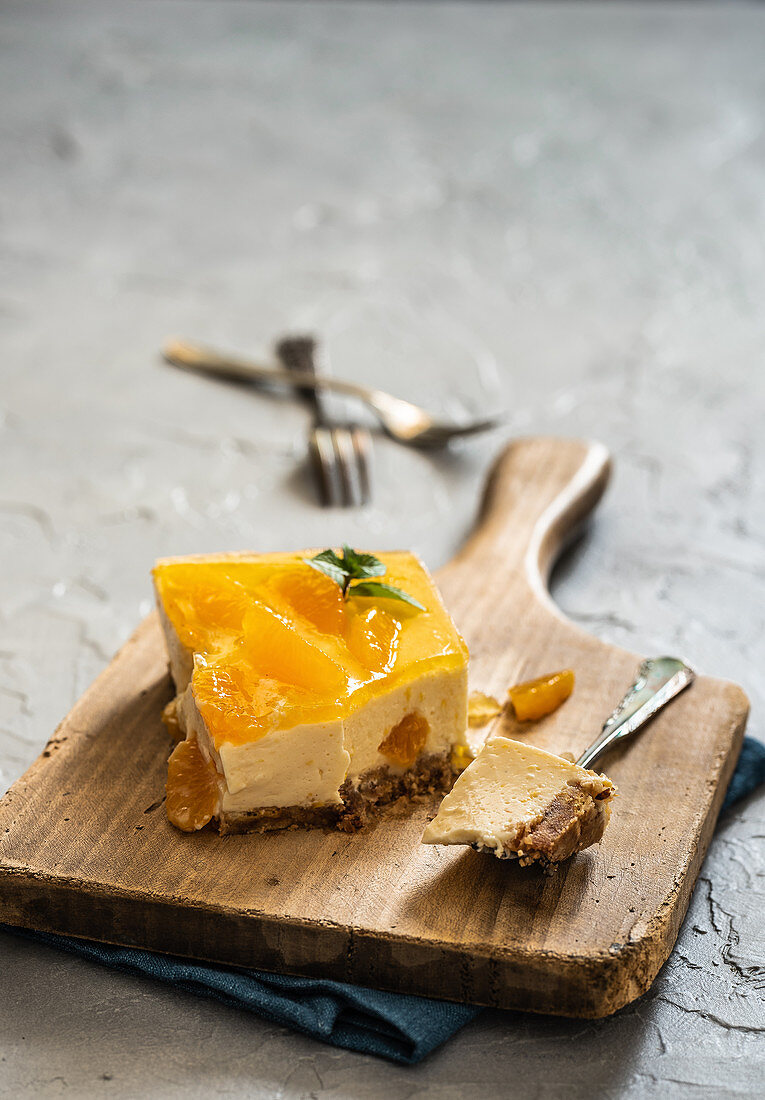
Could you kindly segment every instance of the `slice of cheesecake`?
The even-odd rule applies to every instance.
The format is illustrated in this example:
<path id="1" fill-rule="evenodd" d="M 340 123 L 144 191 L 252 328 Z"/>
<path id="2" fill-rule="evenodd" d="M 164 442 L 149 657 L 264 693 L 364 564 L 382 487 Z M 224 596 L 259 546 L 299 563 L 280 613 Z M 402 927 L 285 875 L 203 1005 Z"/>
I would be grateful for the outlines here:
<path id="1" fill-rule="evenodd" d="M 471 764 L 465 769 L 443 801 L 436 816 L 425 829 L 421 842 L 428 844 L 462 844 L 489 851 L 500 858 L 517 858 L 523 866 L 538 860 L 546 865 L 556 863 L 601 840 L 610 815 L 610 803 L 617 790 L 609 779 L 543 750 L 502 736 L 489 739 Z"/>
<path id="2" fill-rule="evenodd" d="M 404 795 L 448 788 L 455 776 L 450 752 L 465 737 L 468 653 L 425 567 L 409 552 L 380 553 L 386 581 L 417 599 L 422 609 L 388 599 L 353 595 L 306 563 L 305 554 L 231 555 L 168 559 L 158 562 L 152 574 L 178 698 L 173 709 L 180 736 L 192 743 L 170 757 L 167 813 L 175 825 L 192 831 L 213 819 L 222 833 L 289 826 L 335 824 L 350 831 L 363 825 L 372 806 Z"/>

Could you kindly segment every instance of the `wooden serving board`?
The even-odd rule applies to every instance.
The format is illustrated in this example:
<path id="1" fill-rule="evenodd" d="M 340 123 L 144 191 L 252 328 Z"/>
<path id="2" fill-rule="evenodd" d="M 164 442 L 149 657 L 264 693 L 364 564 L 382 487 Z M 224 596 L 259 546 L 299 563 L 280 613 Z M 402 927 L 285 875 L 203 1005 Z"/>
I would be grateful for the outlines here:
<path id="1" fill-rule="evenodd" d="M 423 847 L 418 841 L 432 806 L 392 807 L 370 828 L 354 835 L 302 829 L 257 836 L 182 835 L 168 824 L 161 804 L 169 743 L 159 715 L 172 690 L 158 620 L 151 615 L 60 725 L 44 752 L 0 804 L 0 919 L 11 924 L 229 964 L 313 975 L 452 1000 L 579 1017 L 610 1015 L 647 990 L 675 941 L 740 747 L 749 705 L 742 691 L 733 684 L 702 677 L 604 765 L 621 791 L 602 845 L 575 857 L 550 876 L 462 848 Z M 609 462 L 602 446 L 555 439 L 532 439 L 511 444 L 494 467 L 478 528 L 463 552 L 437 576 L 447 604 L 471 649 L 471 687 L 504 697 L 509 684 L 569 665 L 578 677 L 573 696 L 552 716 L 519 732 L 527 740 L 556 752 L 582 750 L 632 681 L 640 658 L 582 633 L 555 610 L 544 585 L 552 562 L 566 536 L 594 508 L 607 482 Z M 505 715 L 492 728 L 518 736 L 518 727 Z"/>

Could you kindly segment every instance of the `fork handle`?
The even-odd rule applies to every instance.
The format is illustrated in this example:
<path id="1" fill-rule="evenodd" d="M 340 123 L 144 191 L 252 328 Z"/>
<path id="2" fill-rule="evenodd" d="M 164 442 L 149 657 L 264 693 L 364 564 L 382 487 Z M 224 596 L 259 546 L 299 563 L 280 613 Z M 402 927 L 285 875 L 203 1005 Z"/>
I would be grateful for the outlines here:
<path id="1" fill-rule="evenodd" d="M 283 366 L 294 375 L 308 373 L 317 378 L 315 357 L 316 341 L 311 337 L 296 336 L 282 338 L 275 346 L 275 354 Z M 296 383 L 295 391 L 313 413 L 315 426 L 321 426 L 329 423 L 325 403 L 316 387 Z"/>
<path id="2" fill-rule="evenodd" d="M 645 660 L 640 666 L 635 680 L 622 700 L 604 725 L 600 734 L 575 763 L 582 767 L 591 768 L 613 744 L 633 735 L 673 698 L 692 684 L 695 678 L 695 672 L 680 659 L 671 657 L 658 657 Z"/>
<path id="3" fill-rule="evenodd" d="M 210 349 L 176 339 L 166 342 L 161 353 L 168 363 L 183 368 L 240 380 L 268 384 L 286 384 L 292 388 L 299 383 L 302 387 L 331 391 L 357 397 L 374 408 L 379 391 L 372 391 L 358 384 L 331 377 L 317 377 L 313 372 L 302 370 L 290 371 L 283 367 L 265 366 L 246 359 L 228 355 L 222 355 Z"/>
<path id="4" fill-rule="evenodd" d="M 318 377 L 309 371 L 291 371 L 284 368 L 261 365 L 247 359 L 221 354 L 210 349 L 176 339 L 166 342 L 162 353 L 165 360 L 175 366 L 227 378 L 264 384 L 283 384 L 293 388 L 298 384 L 305 388 L 338 393 L 357 398 L 367 405 L 378 417 L 384 429 L 401 442 L 407 442 L 406 437 L 399 433 L 391 432 L 386 417 L 391 416 L 404 423 L 409 419 L 414 424 L 420 422 L 425 414 L 413 404 L 380 390 L 367 388 L 359 384 L 332 377 Z"/>

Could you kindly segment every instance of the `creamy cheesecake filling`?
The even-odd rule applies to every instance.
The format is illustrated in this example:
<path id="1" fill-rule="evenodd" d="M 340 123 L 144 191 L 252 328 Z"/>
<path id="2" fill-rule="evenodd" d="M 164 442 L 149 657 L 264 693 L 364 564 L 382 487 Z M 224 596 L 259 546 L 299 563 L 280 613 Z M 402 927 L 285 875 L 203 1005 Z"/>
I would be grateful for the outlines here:
<path id="1" fill-rule="evenodd" d="M 195 737 L 205 758 L 212 760 L 221 776 L 220 812 L 242 812 L 256 807 L 339 806 L 343 800 L 339 789 L 348 781 L 356 788 L 363 777 L 381 767 L 399 775 L 423 757 L 448 755 L 463 724 L 468 675 L 464 671 L 431 673 L 412 684 L 396 688 L 361 707 L 346 718 L 318 724 L 306 723 L 289 729 L 273 731 L 256 740 L 237 745 L 226 741 L 216 749 L 194 700 L 193 687 L 189 687 L 180 695 L 177 710 L 179 724 L 185 735 Z M 380 751 L 390 733 L 412 714 L 425 724 L 425 738 L 413 757 L 392 756 Z"/>
<path id="2" fill-rule="evenodd" d="M 395 687 L 351 713 L 344 722 L 345 745 L 351 757 L 348 778 L 354 781 L 375 768 L 386 767 L 394 771 L 403 771 L 412 765 L 419 756 L 447 753 L 456 742 L 462 739 L 466 725 L 467 668 L 452 670 L 429 671 L 412 682 Z M 410 715 L 423 720 L 426 738 L 420 743 L 413 741 L 416 751 L 410 755 L 397 749 L 396 744 L 386 744 L 391 733 Z"/>
<path id="3" fill-rule="evenodd" d="M 616 792 L 611 781 L 551 753 L 501 736 L 495 736 L 488 741 L 476 758 L 460 776 L 423 833 L 422 842 L 428 844 L 459 844 L 490 851 L 501 858 L 517 858 L 523 863 L 538 861 L 554 863 L 600 840 L 610 815 L 610 800 Z"/>

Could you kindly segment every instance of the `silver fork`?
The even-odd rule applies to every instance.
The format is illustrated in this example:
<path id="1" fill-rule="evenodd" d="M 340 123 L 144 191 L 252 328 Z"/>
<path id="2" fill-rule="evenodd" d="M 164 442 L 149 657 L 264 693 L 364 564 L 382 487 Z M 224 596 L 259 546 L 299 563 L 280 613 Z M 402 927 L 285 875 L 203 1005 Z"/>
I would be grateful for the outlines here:
<path id="1" fill-rule="evenodd" d="M 354 507 L 367 503 L 370 498 L 370 466 L 371 438 L 367 429 L 358 425 L 338 422 L 328 412 L 325 403 L 316 388 L 299 384 L 294 388 L 313 412 L 313 423 L 309 438 L 309 448 L 321 502 L 326 506 Z M 316 376 L 315 341 L 312 337 L 285 337 L 275 345 L 275 354 L 286 369 L 296 376 Z"/>
<path id="2" fill-rule="evenodd" d="M 421 448 L 433 448 L 447 445 L 450 440 L 486 431 L 496 427 L 506 419 L 503 413 L 461 424 L 439 421 L 424 410 L 414 404 L 377 389 L 372 389 L 336 378 L 317 378 L 309 372 L 300 371 L 293 374 L 282 368 L 262 365 L 246 359 L 224 354 L 180 340 L 170 340 L 163 347 L 163 356 L 168 363 L 183 368 L 227 378 L 263 384 L 287 384 L 293 387 L 297 381 L 304 387 L 341 393 L 361 400 L 373 410 L 387 434 L 400 443 Z"/>

